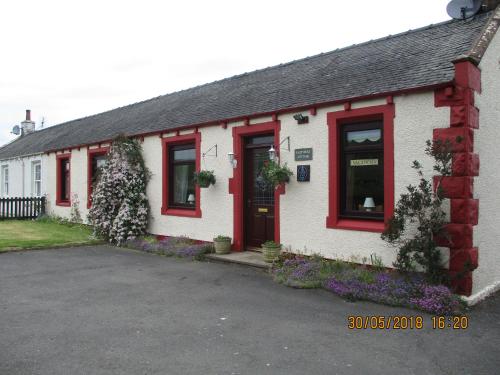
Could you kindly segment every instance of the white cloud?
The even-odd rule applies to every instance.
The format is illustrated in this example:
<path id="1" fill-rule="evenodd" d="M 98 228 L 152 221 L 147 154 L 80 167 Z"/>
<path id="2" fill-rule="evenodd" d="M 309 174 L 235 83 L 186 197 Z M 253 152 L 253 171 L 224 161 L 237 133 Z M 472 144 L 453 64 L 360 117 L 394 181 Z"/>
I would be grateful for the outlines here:
<path id="1" fill-rule="evenodd" d="M 446 20 L 446 0 L 425 0 L 410 2 L 397 0 L 359 1 L 285 1 L 256 0 L 249 2 L 223 0 L 205 1 L 105 1 L 89 0 L 77 3 L 57 0 L 4 2 L 0 16 L 0 34 L 2 38 L 2 56 L 0 63 L 0 145 L 14 138 L 9 131 L 24 118 L 24 110 L 30 107 L 35 121 L 46 118 L 46 125 L 52 125 L 215 80 L 379 37 Z"/>

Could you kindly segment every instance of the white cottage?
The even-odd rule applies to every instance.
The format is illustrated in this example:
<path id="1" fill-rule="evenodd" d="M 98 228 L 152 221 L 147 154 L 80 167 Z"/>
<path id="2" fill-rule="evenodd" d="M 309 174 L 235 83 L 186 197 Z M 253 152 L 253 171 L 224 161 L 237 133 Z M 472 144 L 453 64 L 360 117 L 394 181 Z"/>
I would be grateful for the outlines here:
<path id="1" fill-rule="evenodd" d="M 476 269 L 465 274 L 455 285 L 460 293 L 478 299 L 500 286 L 500 258 L 497 254 L 500 241 L 500 197 L 492 187 L 500 184 L 497 165 L 496 140 L 500 138 L 500 35 L 496 34 L 500 21 L 500 12 L 499 8 L 465 20 L 454 20 L 210 83 L 51 127 L 20 138 L 0 149 L 0 160 L 28 160 L 23 156 L 43 153 L 42 162 L 49 210 L 55 214 L 68 217 L 72 197 L 78 197 L 83 215 L 87 213 L 95 170 L 115 137 L 122 133 L 142 140 L 146 164 L 153 174 L 147 190 L 152 209 L 149 230 L 153 234 L 175 236 L 183 235 L 207 242 L 220 233 L 233 237 L 233 251 L 246 251 L 272 239 L 295 251 L 320 254 L 329 258 L 369 257 L 376 252 L 388 266 L 395 260 L 395 251 L 379 239 L 385 222 L 392 215 L 395 201 L 416 178 L 411 166 L 413 160 L 421 160 L 427 173 L 432 176 L 432 162 L 424 153 L 426 140 L 462 137 L 464 141 L 454 146 L 453 175 L 442 181 L 450 204 L 449 244 L 450 273 L 462 272 L 466 263 Z M 259 180 L 260 167 L 270 156 L 270 149 L 274 149 L 281 163 L 287 163 L 296 174 L 286 186 L 275 191 L 263 187 Z M 192 171 L 214 170 L 218 181 L 211 188 L 201 189 L 192 183 Z M 15 172 L 9 167 L 9 179 Z"/>
<path id="2" fill-rule="evenodd" d="M 45 193 L 44 189 L 46 185 L 44 180 L 42 152 L 32 152 L 28 151 L 23 154 L 18 154 L 0 158 L 0 198 L 17 197 L 41 197 Z M 35 122 L 31 120 L 31 111 L 26 109 L 26 118 L 21 123 L 19 130 L 21 137 L 27 136 L 35 131 Z M 9 147 L 9 143 L 2 148 Z"/>

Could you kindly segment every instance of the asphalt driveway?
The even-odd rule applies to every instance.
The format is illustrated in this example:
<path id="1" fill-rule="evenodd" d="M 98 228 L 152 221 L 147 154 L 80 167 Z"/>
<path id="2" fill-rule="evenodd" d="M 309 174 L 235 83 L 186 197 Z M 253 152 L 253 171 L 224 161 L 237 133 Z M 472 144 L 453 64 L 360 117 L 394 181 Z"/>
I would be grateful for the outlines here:
<path id="1" fill-rule="evenodd" d="M 492 298 L 469 313 L 471 327 L 464 331 L 443 330 L 435 331 L 430 328 L 430 316 L 411 310 L 392 308 L 364 302 L 349 303 L 325 291 L 295 290 L 276 284 L 262 271 L 235 265 L 179 260 L 105 246 L 0 254 L 0 374 L 71 374 L 420 374 L 496 374 L 500 364 L 500 297 Z M 379 331 L 367 330 L 353 331 L 346 328 L 348 315 L 424 315 L 426 329 L 418 331 Z"/>

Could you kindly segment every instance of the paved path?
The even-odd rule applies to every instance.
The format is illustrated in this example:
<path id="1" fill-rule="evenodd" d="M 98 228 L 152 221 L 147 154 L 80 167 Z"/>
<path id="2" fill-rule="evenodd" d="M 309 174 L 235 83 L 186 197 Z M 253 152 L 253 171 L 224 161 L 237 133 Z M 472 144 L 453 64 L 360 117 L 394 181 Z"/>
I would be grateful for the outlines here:
<path id="1" fill-rule="evenodd" d="M 347 315 L 417 315 L 415 311 L 387 307 L 364 302 L 348 303 L 325 291 L 294 290 L 274 283 L 263 271 L 234 265 L 185 261 L 104 246 L 2 254 L 0 258 L 0 374 L 62 374 L 66 375 L 93 374 L 374 374 L 498 374 L 500 362 L 500 300 L 497 296 L 470 312 L 470 328 L 466 331 L 351 331 L 346 328 Z M 430 326 L 430 317 L 425 315 L 425 323 Z"/>

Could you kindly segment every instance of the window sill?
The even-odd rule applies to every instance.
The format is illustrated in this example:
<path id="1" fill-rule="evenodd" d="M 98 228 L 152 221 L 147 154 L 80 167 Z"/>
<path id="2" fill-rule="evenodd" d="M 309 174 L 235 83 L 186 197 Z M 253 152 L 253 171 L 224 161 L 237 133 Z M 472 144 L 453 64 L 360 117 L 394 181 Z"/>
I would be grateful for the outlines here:
<path id="1" fill-rule="evenodd" d="M 70 206 L 70 202 L 68 201 L 56 201 L 56 205 L 59 206 L 68 207 Z"/>
<path id="2" fill-rule="evenodd" d="M 342 219 L 327 217 L 326 228 L 350 230 L 382 233 L 385 228 L 384 222 L 380 221 L 367 220 L 357 219 Z"/>
<path id="3" fill-rule="evenodd" d="M 162 215 L 173 216 L 188 217 L 197 218 L 201 218 L 201 210 L 197 209 L 192 210 L 192 209 L 171 208 L 167 208 L 167 209 L 162 208 L 161 213 Z"/>

